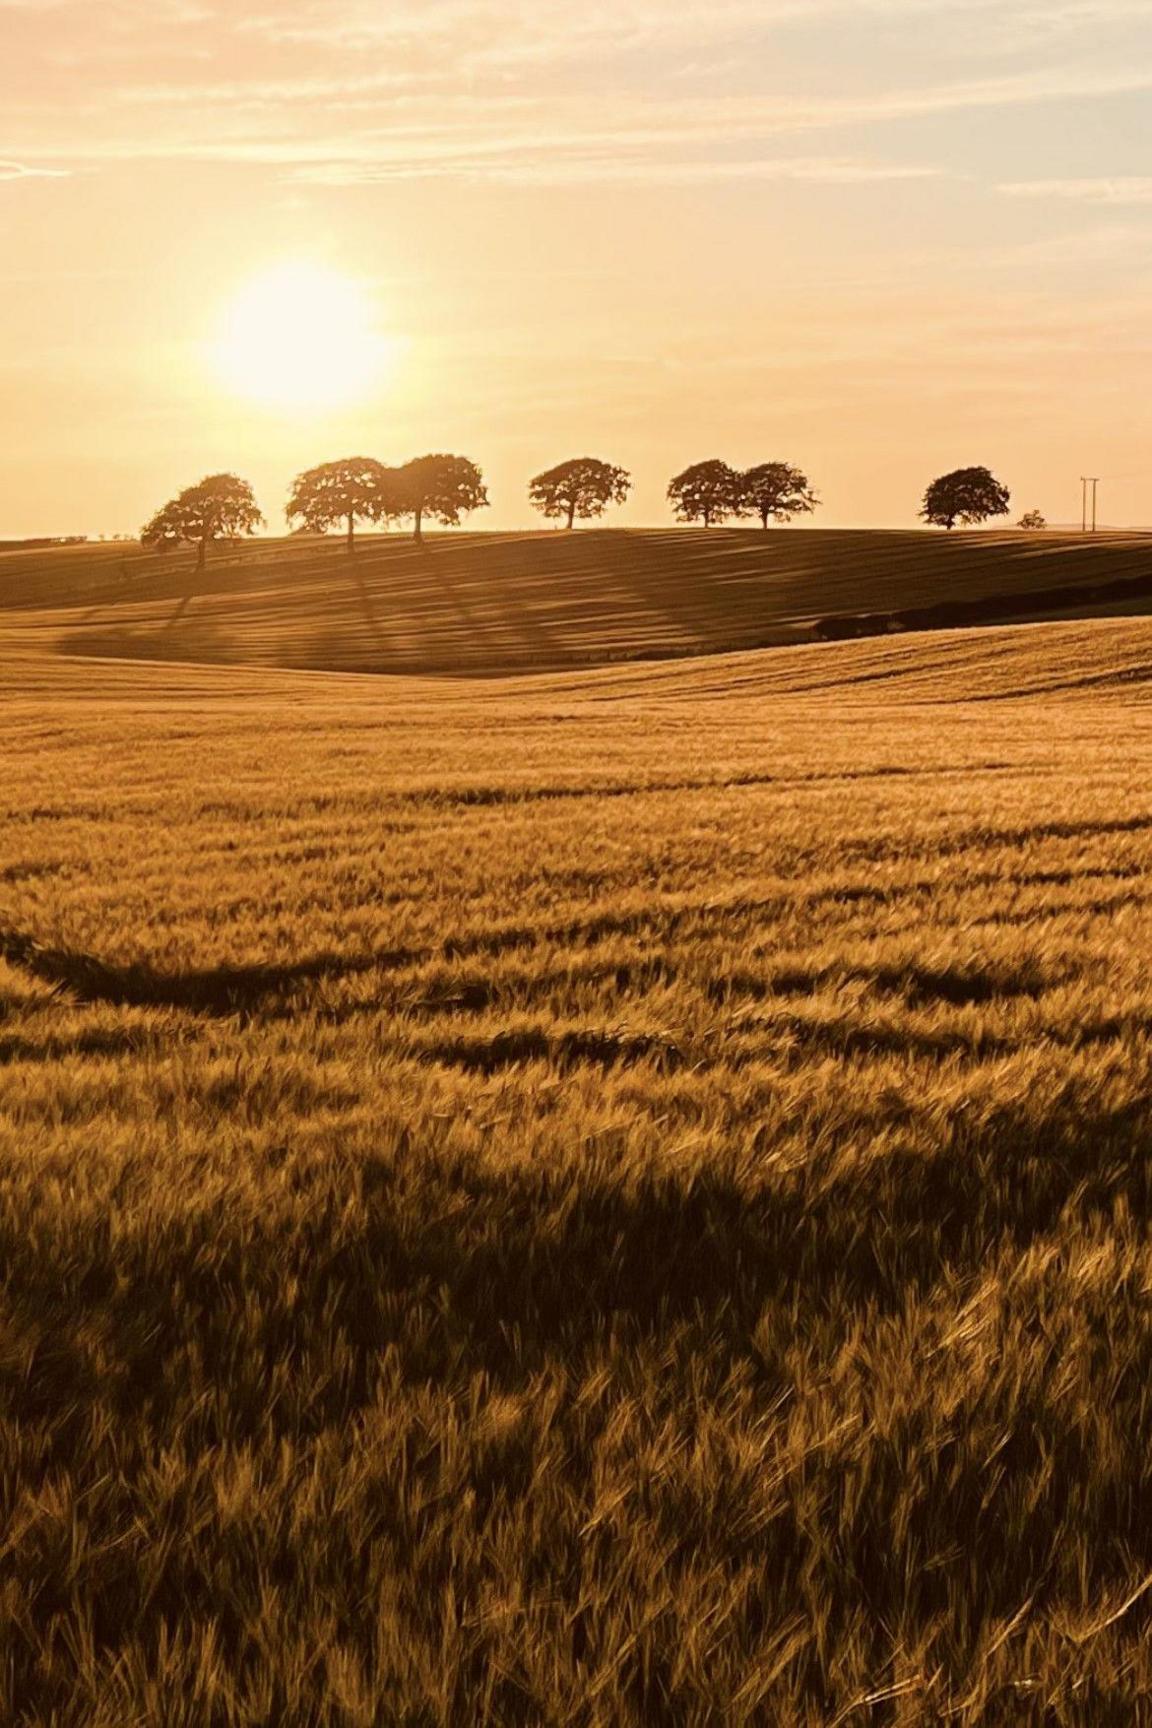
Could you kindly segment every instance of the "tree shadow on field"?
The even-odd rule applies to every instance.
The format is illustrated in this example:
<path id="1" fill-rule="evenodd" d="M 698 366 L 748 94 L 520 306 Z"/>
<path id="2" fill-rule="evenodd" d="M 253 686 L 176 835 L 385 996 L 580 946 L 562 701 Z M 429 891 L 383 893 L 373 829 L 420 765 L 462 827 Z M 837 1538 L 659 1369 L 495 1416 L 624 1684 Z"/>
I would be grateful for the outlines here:
<path id="1" fill-rule="evenodd" d="M 362 573 L 355 570 L 351 572 L 352 585 L 355 591 L 358 605 L 368 632 L 374 643 L 376 648 L 381 654 L 388 655 L 392 648 L 392 640 L 381 624 L 378 612 Z"/>
<path id="2" fill-rule="evenodd" d="M 680 529 L 674 564 L 670 566 L 662 546 L 647 539 L 615 547 L 606 567 L 630 593 L 644 618 L 661 621 L 676 639 L 701 651 L 761 642 L 767 630 L 782 625 L 770 583 L 780 539 L 749 530 L 714 528 L 687 536 Z"/>
<path id="3" fill-rule="evenodd" d="M 1109 1210 L 1122 1197 L 1140 1218 L 1152 1203 L 1152 1125 L 1142 1104 L 1088 1118 L 1070 1097 L 1066 1108 L 1030 1117 L 1027 1106 L 1008 1108 L 981 1133 L 958 1123 L 933 1151 L 912 1145 L 830 1178 L 832 1152 L 783 1178 L 738 1181 L 703 1163 L 688 1174 L 591 1179 L 571 1169 L 553 1177 L 531 1171 L 494 1177 L 456 1172 L 470 1203 L 448 1223 L 419 1223 L 393 1163 L 366 1164 L 363 1181 L 373 1201 L 364 1238 L 346 1264 L 344 1321 L 362 1348 L 383 1348 L 382 1314 L 353 1296 L 352 1264 L 362 1248 L 405 1286 L 442 1292 L 445 1335 L 411 1365 L 419 1376 L 446 1372 L 440 1349 L 461 1347 L 492 1376 L 516 1384 L 552 1356 L 581 1351 L 615 1324 L 657 1337 L 678 1323 L 722 1311 L 721 1331 L 747 1336 L 767 1304 L 783 1301 L 824 1309 L 834 1305 L 898 1313 L 912 1289 L 927 1289 L 949 1270 L 978 1271 L 1006 1240 L 1019 1249 L 1055 1228 L 1073 1200 L 1082 1215 Z"/>
<path id="4" fill-rule="evenodd" d="M 450 664 L 454 657 L 490 665 L 520 665 L 562 662 L 570 653 L 554 632 L 541 623 L 533 608 L 532 590 L 517 579 L 522 574 L 514 542 L 502 548 L 499 570 L 490 569 L 487 558 L 477 563 L 474 546 L 447 541 L 425 543 L 422 572 L 441 597 L 443 614 L 456 616 L 460 629 L 447 635 L 439 654 Z M 466 596 L 468 587 L 478 591 L 487 611 L 487 617 L 475 609 Z M 432 629 L 429 634 L 434 642 L 440 632 Z"/>
<path id="5" fill-rule="evenodd" d="M 161 634 L 165 634 L 178 628 L 187 611 L 193 595 L 187 594 L 180 598 L 172 612 L 161 626 Z"/>
<path id="6" fill-rule="evenodd" d="M 113 964 L 83 950 L 70 950 L 44 945 L 25 933 L 0 927 L 0 958 L 47 984 L 66 989 L 77 1001 L 132 1007 L 165 1007 L 224 1017 L 250 1011 L 271 998 L 283 997 L 297 985 L 315 982 L 334 973 L 344 976 L 409 962 L 414 956 L 410 950 L 380 951 L 361 957 L 320 954 L 297 962 L 193 969 L 179 973 L 161 973 L 142 963 Z"/>
<path id="7" fill-rule="evenodd" d="M 215 663 L 226 663 L 236 658 L 235 644 L 219 626 L 202 613 L 189 617 L 188 610 L 195 595 L 186 594 L 177 601 L 171 613 L 159 623 L 150 625 L 128 625 L 72 629 L 56 639 L 56 651 L 65 656 Z"/>
<path id="8" fill-rule="evenodd" d="M 97 1231 L 82 1247 L 76 1221 L 56 1240 L 29 1237 L 8 1217 L 0 1225 L 10 1296 L 42 1320 L 70 1315 L 81 1266 L 86 1300 L 111 1312 L 127 1301 L 155 1342 L 181 1329 L 177 1302 L 217 1314 L 226 1351 L 228 1313 L 264 1314 L 273 1357 L 302 1348 L 315 1314 L 331 1314 L 353 1350 L 349 1372 L 319 1396 L 313 1419 L 322 1427 L 372 1399 L 383 1354 L 398 1351 L 405 1379 L 449 1380 L 462 1361 L 509 1387 L 521 1386 L 553 1360 L 579 1358 L 611 1332 L 656 1338 L 706 1317 L 718 1350 L 744 1351 L 764 1309 L 780 1303 L 798 1316 L 850 1311 L 896 1314 L 945 1275 L 979 1274 L 1006 1243 L 1019 1252 L 1066 1220 L 1071 1204 L 1083 1219 L 1124 1206 L 1139 1220 L 1152 1208 L 1152 1124 L 1143 1103 L 1092 1113 L 1071 1089 L 1059 1107 L 1032 1114 L 1026 1102 L 1009 1105 L 976 1131 L 960 1117 L 932 1150 L 918 1144 L 836 1167 L 836 1146 L 782 1174 L 770 1161 L 740 1180 L 705 1160 L 689 1170 L 516 1166 L 495 1174 L 406 1140 L 394 1157 L 367 1158 L 346 1167 L 359 1210 L 349 1213 L 349 1185 L 316 1176 L 326 1198 L 290 1225 L 275 1217 L 233 1228 L 230 1197 L 171 1217 L 162 1269 L 146 1230 Z M 290 1313 L 281 1307 L 276 1293 L 289 1282 L 299 1295 Z M 249 1412 L 262 1429 L 270 1412 Z"/>
<path id="9" fill-rule="evenodd" d="M 929 1389 L 886 1423 L 857 1422 L 820 1398 L 831 1346 L 869 1378 L 871 1348 L 915 1364 L 916 1343 L 880 1330 L 941 1278 L 979 1277 L 1007 1244 L 1020 1249 L 1067 1223 L 1126 1203 L 1137 1221 L 1148 1218 L 1152 1128 L 1144 1107 L 1092 1112 L 1071 1088 L 1059 1106 L 1032 1115 L 1021 1101 L 975 1132 L 959 1121 L 936 1144 L 848 1162 L 837 1177 L 828 1147 L 800 1170 L 733 1176 L 712 1162 L 645 1173 L 601 1159 L 488 1169 L 409 1139 L 393 1155 L 298 1166 L 263 1211 L 240 1184 L 175 1203 L 149 1187 L 163 1179 L 129 1158 L 105 1208 L 46 1210 L 33 1230 L 18 1204 L 0 1213 L 8 1346 L 0 1363 L 0 1416 L 34 1437 L 37 1479 L 130 1483 L 129 1509 L 93 1498 L 98 1567 L 87 1557 L 97 1646 L 116 1648 L 128 1629 L 189 1613 L 189 1603 L 209 1599 L 230 1649 L 251 1633 L 230 1589 L 205 1593 L 203 1567 L 223 1539 L 208 1517 L 205 1537 L 164 1544 L 142 1521 L 135 1484 L 155 1481 L 156 1457 L 177 1431 L 182 1455 L 209 1462 L 230 1455 L 311 1457 L 314 1443 L 337 1471 L 353 1470 L 376 1423 L 414 1391 L 411 1443 L 372 1480 L 372 1540 L 358 1547 L 399 1555 L 429 1602 L 452 1590 L 478 1588 L 457 1547 L 420 1539 L 421 1520 L 440 1515 L 448 1462 L 468 1440 L 467 1401 L 506 1391 L 534 1401 L 542 1383 L 558 1387 L 549 1422 L 568 1448 L 546 1460 L 584 1512 L 597 1502 L 596 1474 L 616 1424 L 669 1437 L 659 1471 L 637 1456 L 631 1529 L 657 1533 L 675 1565 L 770 1577 L 780 1600 L 798 1600 L 803 1580 L 855 1626 L 901 1624 L 912 1599 L 923 1623 L 969 1611 L 978 1626 L 1006 1618 L 1047 1588 L 1078 1487 L 1090 1493 L 1092 1577 L 1074 1583 L 1090 1600 L 1119 1553 L 1138 1576 L 1152 1568 L 1152 1527 L 1143 1480 L 1126 1455 L 1093 1456 L 1094 1428 L 1061 1393 L 1054 1354 L 1037 1380 L 989 1377 L 977 1406 L 963 1402 L 963 1357 L 941 1366 L 950 1403 L 942 1412 Z M 765 1436 L 754 1474 L 773 1473 L 771 1517 L 716 1519 L 717 1495 L 678 1465 L 730 1419 Z M 460 1502 L 549 1505 L 532 1453 L 465 1458 L 456 1477 Z M 34 1582 L 36 1615 L 75 1613 L 67 1523 L 57 1552 L 28 1537 L 18 1559 Z M 1102 1372 L 1135 1421 L 1152 1363 L 1152 1336 L 1122 1291 L 1105 1297 L 1130 1315 L 1123 1362 Z M 617 1537 L 610 1521 L 598 1537 L 590 1523 L 537 1574 L 576 1606 L 587 1584 L 576 1558 Z M 798 1401 L 823 1422 L 774 1464 L 770 1438 Z M 466 1412 L 447 1443 L 427 1421 L 440 1403 Z M 143 1527 L 149 1567 L 120 1554 L 115 1537 Z M 16 1147 L 0 1163 L 18 1196 L 27 1170 Z M 601 1409 L 580 1413 L 578 1394 L 592 1373 Z M 277 1172 L 293 1154 L 278 1141 L 263 1156 Z M 1097 1303 L 1082 1323 L 1106 1347 Z M 40 1686 L 21 1643 L 22 1684 Z M 845 1398 L 854 1386 L 851 1365 L 837 1368 Z M 796 1383 L 797 1345 L 812 1382 Z M 539 1722 L 528 1706 L 502 1720 Z"/>
<path id="10" fill-rule="evenodd" d="M 161 631 L 172 628 L 180 619 L 192 599 L 196 598 L 201 590 L 194 580 L 196 571 L 177 572 L 168 585 L 169 592 L 153 596 L 156 603 L 169 599 L 175 600 L 176 604 L 168 619 L 158 626 Z M 126 585 L 129 579 L 123 569 L 118 584 L 114 589 L 106 592 L 79 617 L 78 626 L 86 626 L 102 614 L 109 615 L 109 623 L 113 622 L 123 605 L 136 603 L 136 593 Z M 173 593 L 173 581 L 178 585 Z"/>

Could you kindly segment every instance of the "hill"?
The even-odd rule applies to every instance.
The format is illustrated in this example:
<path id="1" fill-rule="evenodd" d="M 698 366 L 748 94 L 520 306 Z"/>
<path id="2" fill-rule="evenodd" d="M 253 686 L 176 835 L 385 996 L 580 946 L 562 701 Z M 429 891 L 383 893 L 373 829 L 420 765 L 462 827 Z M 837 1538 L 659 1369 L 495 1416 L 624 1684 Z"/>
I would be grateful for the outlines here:
<path id="1" fill-rule="evenodd" d="M 1152 618 L 1111 618 L 928 632 L 880 638 L 637 662 L 621 660 L 599 666 L 478 675 L 463 690 L 433 675 L 401 674 L 382 685 L 374 674 L 260 668 L 174 660 L 93 659 L 69 653 L 52 654 L 11 644 L 21 637 L 0 638 L 0 674 L 10 707 L 56 701 L 145 710 L 178 706 L 207 710 L 219 702 L 261 707 L 284 703 L 321 712 L 336 706 L 385 715 L 412 704 L 432 702 L 440 715 L 458 701 L 474 714 L 557 702 L 566 710 L 640 702 L 652 713 L 664 706 L 703 705 L 704 711 L 732 713 L 741 702 L 782 705 L 803 698 L 812 706 L 893 708 L 905 704 L 945 706 L 1020 700 L 1120 700 L 1129 705 L 1152 697 Z"/>
<path id="2" fill-rule="evenodd" d="M 894 614 L 916 622 L 965 623 L 1016 611 L 1100 609 L 1094 593 L 1107 584 L 1120 591 L 1103 603 L 1130 609 L 1152 594 L 1152 538 L 1137 535 L 959 534 L 811 531 L 766 534 L 747 530 L 598 531 L 576 533 L 442 535 L 420 548 L 399 537 L 366 537 L 351 563 L 339 542 L 293 538 L 222 549 L 206 572 L 197 576 L 190 553 L 159 556 L 112 544 L 0 553 L 0 638 L 73 654 L 393 672 L 483 671 L 670 656 L 801 642 L 823 633 L 885 628 Z"/>

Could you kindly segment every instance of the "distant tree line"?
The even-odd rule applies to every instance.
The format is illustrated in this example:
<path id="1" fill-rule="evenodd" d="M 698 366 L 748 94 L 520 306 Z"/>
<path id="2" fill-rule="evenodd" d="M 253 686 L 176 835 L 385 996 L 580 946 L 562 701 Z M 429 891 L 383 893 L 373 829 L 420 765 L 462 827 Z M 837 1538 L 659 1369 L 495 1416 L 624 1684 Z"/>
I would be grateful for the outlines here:
<path id="1" fill-rule="evenodd" d="M 437 452 L 391 467 L 370 456 L 350 457 L 312 467 L 296 477 L 287 502 L 286 518 L 304 531 L 323 533 L 342 528 L 350 555 L 354 551 L 356 525 L 410 522 L 415 540 L 422 540 L 425 522 L 457 527 L 463 516 L 490 503 L 481 470 L 471 459 Z M 806 474 L 791 463 L 771 460 L 741 471 L 716 458 L 692 464 L 672 479 L 666 492 L 678 521 L 711 527 L 732 520 L 758 519 L 763 528 L 814 512 L 821 502 Z M 159 550 L 180 543 L 195 545 L 201 567 L 214 540 L 254 533 L 265 522 L 248 481 L 224 472 L 206 478 L 163 505 L 141 532 L 143 545 Z M 627 501 L 633 481 L 625 468 L 587 456 L 570 459 L 533 477 L 528 488 L 529 501 L 546 519 L 561 522 L 569 530 Z M 919 515 L 930 524 L 950 530 L 960 523 L 969 527 L 1009 512 L 1010 494 L 986 467 L 969 467 L 941 476 L 927 488 Z M 1030 511 L 1019 521 L 1022 529 L 1046 527 L 1039 511 Z"/>
<path id="2" fill-rule="evenodd" d="M 59 536 L 22 537 L 0 540 L 0 551 L 21 550 L 25 551 L 74 546 L 88 544 L 88 536 L 82 535 Z"/>

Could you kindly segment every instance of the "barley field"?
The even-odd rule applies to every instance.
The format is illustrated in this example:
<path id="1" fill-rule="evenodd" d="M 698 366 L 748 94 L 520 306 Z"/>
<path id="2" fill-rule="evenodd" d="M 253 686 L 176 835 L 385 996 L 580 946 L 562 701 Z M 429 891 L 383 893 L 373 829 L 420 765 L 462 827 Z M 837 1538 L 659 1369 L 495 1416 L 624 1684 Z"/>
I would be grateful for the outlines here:
<path id="1" fill-rule="evenodd" d="M 0 648 L 0 1243 L 2 1247 L 0 1719 L 28 1728 L 521 1725 L 1132 1724 L 1152 1708 L 1152 1392 L 1152 708 L 1152 625 L 1133 619 L 1032 626 L 459 682 L 45 656 L 16 628 Z"/>
<path id="2" fill-rule="evenodd" d="M 1042 601 L 1041 612 L 1055 610 L 1055 591 L 1112 583 L 1137 585 L 1134 595 L 1103 600 L 1113 610 L 1152 608 L 1152 536 L 1147 534 L 969 533 L 669 529 L 431 535 L 420 548 L 403 534 L 364 535 L 351 561 L 338 539 L 295 537 L 219 546 L 202 573 L 190 551 L 160 555 L 118 543 L 0 552 L 0 632 L 34 648 L 87 656 L 252 664 L 347 671 L 478 673 L 790 644 L 810 640 L 822 619 L 951 604 Z M 1073 607 L 1081 616 L 1093 603 L 1080 592 Z"/>
<path id="3" fill-rule="evenodd" d="M 1152 1470 L 1145 1446 L 1152 1361 L 1150 896 L 1152 856 L 1152 626 L 1123 619 L 460 683 L 4 655 L 0 881 L 0 1238 L 3 1244 L 2 1716 L 22 1725 L 552 1725 L 1132 1722 L 1151 1697 Z"/>

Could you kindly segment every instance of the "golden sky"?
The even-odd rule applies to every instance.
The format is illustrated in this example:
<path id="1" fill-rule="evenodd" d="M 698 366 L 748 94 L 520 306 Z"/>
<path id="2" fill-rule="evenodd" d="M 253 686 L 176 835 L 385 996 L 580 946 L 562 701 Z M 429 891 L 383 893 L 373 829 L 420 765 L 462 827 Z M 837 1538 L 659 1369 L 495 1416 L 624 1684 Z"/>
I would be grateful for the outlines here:
<path id="1" fill-rule="evenodd" d="M 987 461 L 1012 488 L 1015 504 L 1066 522 L 1079 513 L 1079 475 L 1100 473 L 1103 520 L 1152 524 L 1148 290 L 1152 251 L 1152 8 L 1147 0 L 592 0 L 575 7 L 538 0 L 250 0 L 0 0 L 0 534 L 132 531 L 177 488 L 222 467 L 250 477 L 275 527 L 292 474 L 316 461 L 359 452 L 394 461 L 430 449 L 460 450 L 485 467 L 494 506 L 476 525 L 527 525 L 526 480 L 564 456 L 594 453 L 633 469 L 637 488 L 620 521 L 663 522 L 666 479 L 692 459 L 793 460 L 807 469 L 826 501 L 817 523 L 910 526 L 926 480 L 947 467 Z M 287 346 L 289 385 L 268 388 Z"/>

